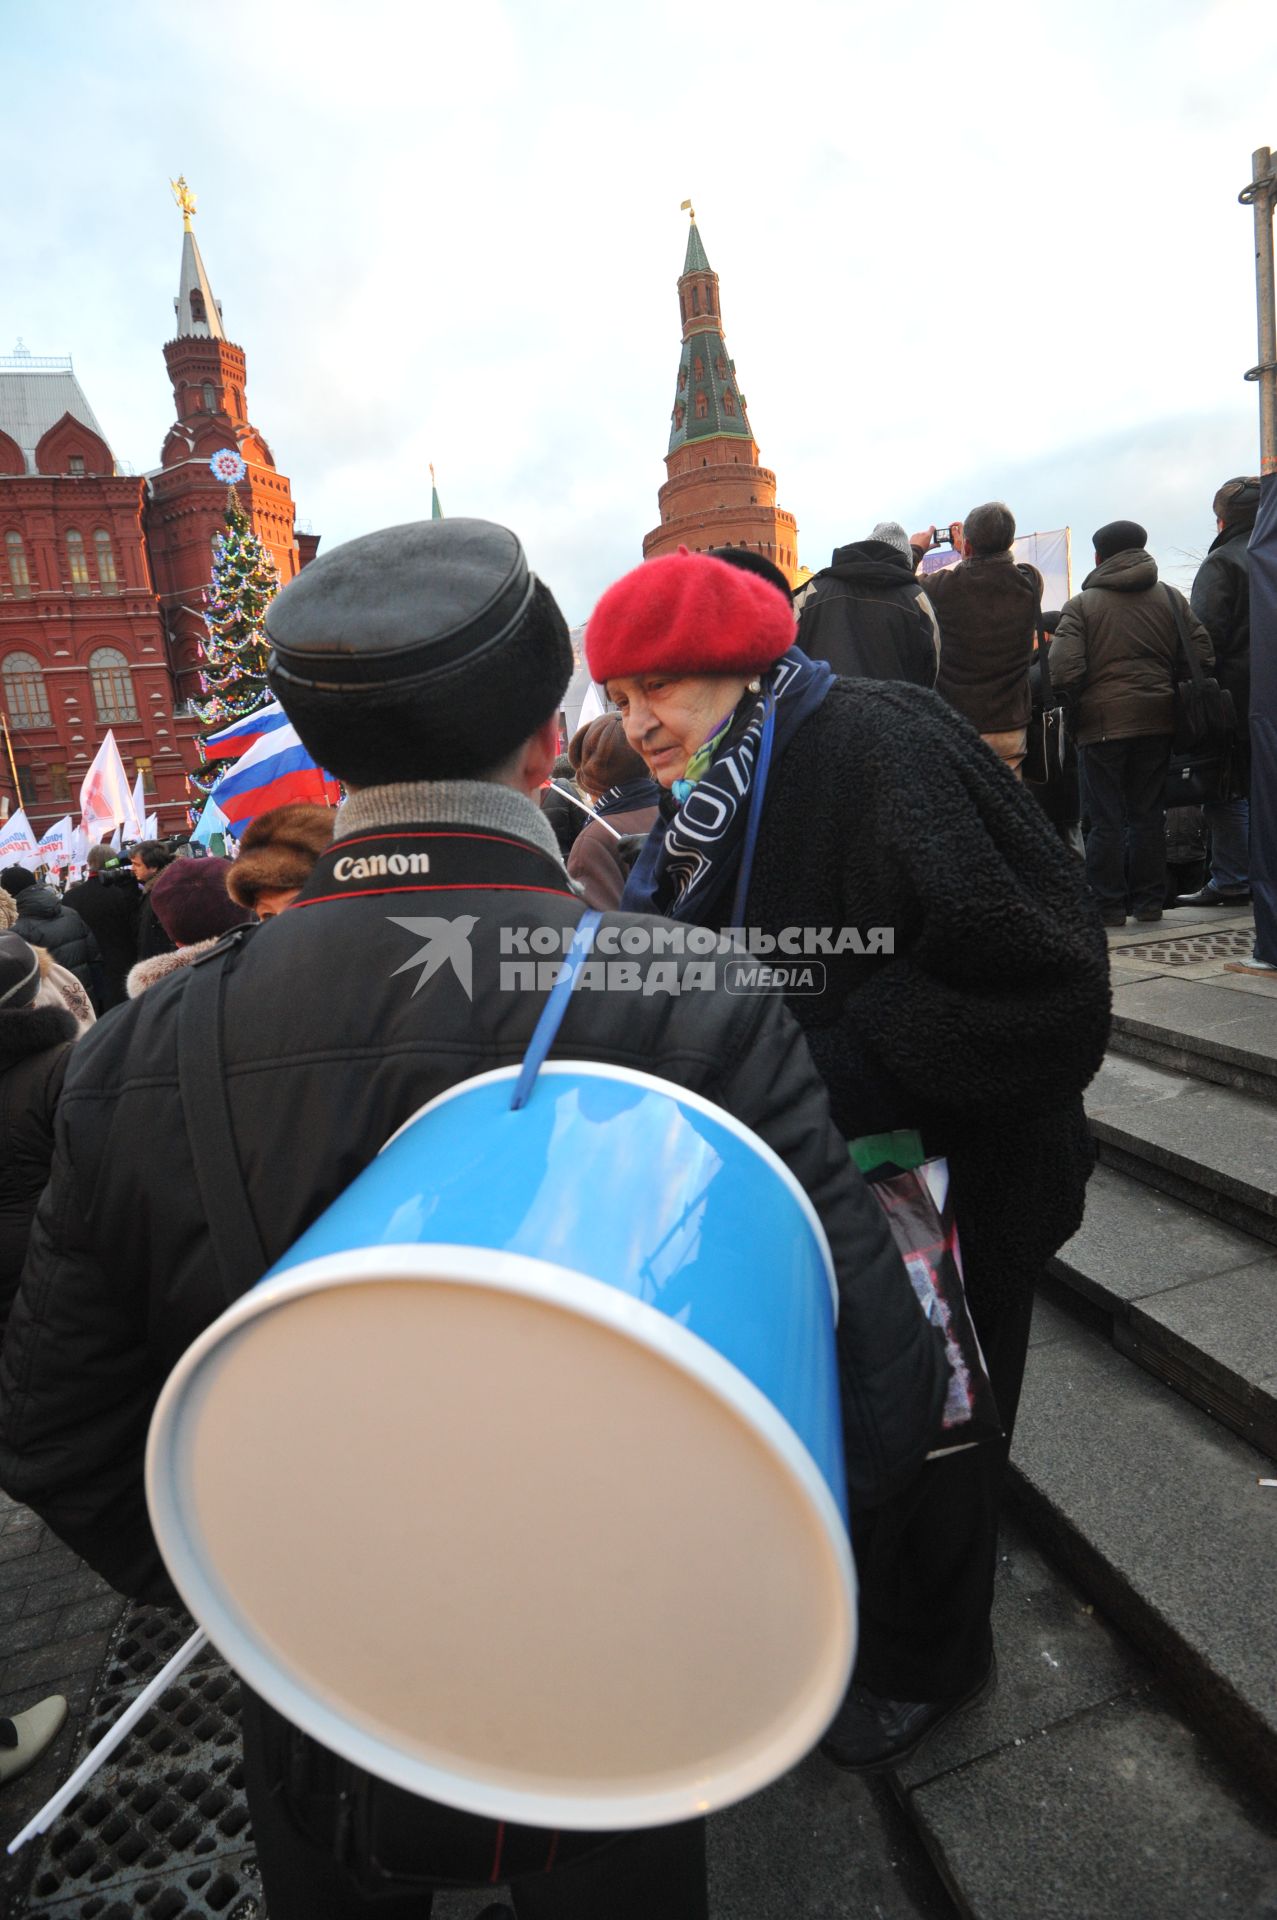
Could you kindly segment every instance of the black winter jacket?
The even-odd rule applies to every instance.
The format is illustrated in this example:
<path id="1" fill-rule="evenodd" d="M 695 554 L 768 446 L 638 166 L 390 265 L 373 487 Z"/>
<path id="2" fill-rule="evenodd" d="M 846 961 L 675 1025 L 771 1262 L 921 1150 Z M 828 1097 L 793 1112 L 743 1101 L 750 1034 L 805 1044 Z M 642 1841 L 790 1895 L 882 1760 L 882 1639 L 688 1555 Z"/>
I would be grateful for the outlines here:
<path id="1" fill-rule="evenodd" d="M 1194 579 L 1190 597 L 1191 610 L 1208 632 L 1215 653 L 1215 674 L 1221 686 L 1232 693 L 1243 741 L 1248 733 L 1250 678 L 1249 541 L 1254 522 L 1253 513 L 1241 524 L 1230 525 L 1217 535 Z"/>
<path id="2" fill-rule="evenodd" d="M 840 676 L 904 681 L 924 687 L 935 686 L 939 661 L 939 628 L 922 584 L 915 578 L 910 559 L 886 541 L 866 540 L 835 549 L 830 566 L 815 576 L 802 600 L 797 642 L 809 657 L 826 661 Z"/>
<path id="3" fill-rule="evenodd" d="M 176 1359 L 226 1305 L 202 1212 L 177 1077 L 177 1018 L 192 970 L 183 970 L 117 1010 L 78 1044 L 59 1108 L 55 1159 L 0 1367 L 0 1486 L 28 1504 L 117 1588 L 154 1602 L 173 1598 L 152 1537 L 143 1493 L 142 1458 L 153 1403 Z M 424 979 L 410 969 L 414 937 L 389 917 L 406 904 L 373 889 L 356 898 L 325 897 L 322 862 L 295 905 L 266 928 L 239 932 L 224 1005 L 227 1084 L 239 1156 L 267 1255 L 273 1263 L 421 1105 L 462 1078 L 522 1059 L 544 996 L 499 989 L 501 928 L 575 925 L 583 909 L 556 860 L 537 853 L 546 891 L 488 881 L 482 891 L 448 893 L 449 914 L 473 913 L 473 1001 L 448 965 Z M 697 1090 L 746 1122 L 786 1161 L 809 1192 L 831 1240 L 842 1293 L 839 1339 L 849 1475 L 859 1500 L 889 1493 L 914 1473 L 935 1432 L 943 1390 L 942 1350 L 924 1321 L 875 1201 L 850 1165 L 807 1048 L 777 996 L 576 993 L 568 1005 L 555 1052 L 636 1066 Z"/>
<path id="4" fill-rule="evenodd" d="M 1105 934 L 1077 871 L 1037 804 L 984 747 L 970 726 L 936 694 L 899 684 L 839 681 L 799 730 L 770 776 L 744 919 L 749 928 L 856 928 L 867 946 L 871 929 L 889 929 L 891 951 L 828 956 L 824 992 L 795 992 L 789 1001 L 828 1089 L 835 1125 L 849 1138 L 899 1127 L 920 1127 L 928 1152 L 948 1156 L 969 1296 L 979 1323 L 1028 1285 L 1079 1224 L 1093 1157 L 1080 1096 L 1103 1059 L 1111 1011 Z"/>
<path id="5" fill-rule="evenodd" d="M 76 1027 L 75 1018 L 63 1008 L 33 1007 L 0 1011 L 0 1341 L 18 1284 L 37 1202 L 48 1178 L 54 1143 L 54 1113 Z"/>
<path id="6" fill-rule="evenodd" d="M 1048 659 L 1054 689 L 1076 699 L 1071 728 L 1082 748 L 1103 740 L 1168 735 L 1174 730 L 1174 687 L 1190 671 L 1182 659 L 1177 627 L 1169 595 L 1176 595 L 1190 645 L 1196 645 L 1203 668 L 1211 669 L 1213 659 L 1209 635 L 1178 591 L 1159 582 L 1156 561 L 1144 549 L 1130 549 L 1108 557 L 1085 578 L 1082 592 L 1069 600 L 1061 612 Z"/>
<path id="7" fill-rule="evenodd" d="M 18 919 L 13 930 L 32 945 L 45 948 L 56 962 L 74 974 L 93 996 L 98 992 L 101 974 L 101 954 L 93 933 L 75 909 L 67 906 L 54 890 L 46 886 L 27 887 L 17 898 Z"/>
<path id="8" fill-rule="evenodd" d="M 141 900 L 141 891 L 131 873 L 126 869 L 109 875 L 92 874 L 66 891 L 64 904 L 78 913 L 95 937 L 102 956 L 103 980 L 103 1011 L 121 1003 L 126 997 L 124 979 L 137 958 L 138 922 Z"/>

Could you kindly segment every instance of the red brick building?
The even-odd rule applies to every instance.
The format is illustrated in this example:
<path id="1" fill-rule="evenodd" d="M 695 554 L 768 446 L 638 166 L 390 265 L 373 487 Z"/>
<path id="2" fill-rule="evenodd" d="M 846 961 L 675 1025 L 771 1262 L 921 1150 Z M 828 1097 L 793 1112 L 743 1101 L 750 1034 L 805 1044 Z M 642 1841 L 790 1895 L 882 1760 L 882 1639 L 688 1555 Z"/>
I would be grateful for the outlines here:
<path id="1" fill-rule="evenodd" d="M 185 773 L 199 764 L 194 738 L 202 729 L 188 702 L 197 694 L 201 593 L 211 577 L 213 535 L 222 530 L 226 491 L 208 469 L 208 458 L 223 447 L 238 450 L 248 467 L 239 495 L 286 582 L 319 544 L 313 535 L 299 552 L 289 481 L 277 472 L 267 443 L 247 418 L 244 350 L 228 342 L 186 215 L 176 335 L 163 349 L 179 412 L 155 473 L 139 477 L 120 469 L 68 359 L 39 357 L 20 349 L 0 362 L 0 723 L 0 815 L 22 803 L 38 831 L 68 813 L 78 822 L 80 785 L 107 728 L 113 731 L 131 781 L 139 771 L 162 834 L 185 828 L 190 798 Z"/>
<path id="2" fill-rule="evenodd" d="M 658 495 L 661 523 L 643 538 L 643 559 L 676 551 L 681 544 L 695 551 L 727 545 L 753 547 L 777 565 L 793 585 L 798 571 L 797 526 L 794 516 L 776 505 L 776 475 L 762 466 L 722 330 L 718 275 L 710 268 L 693 214 L 683 272 L 678 282 L 682 345 L 666 463 L 668 477 Z"/>

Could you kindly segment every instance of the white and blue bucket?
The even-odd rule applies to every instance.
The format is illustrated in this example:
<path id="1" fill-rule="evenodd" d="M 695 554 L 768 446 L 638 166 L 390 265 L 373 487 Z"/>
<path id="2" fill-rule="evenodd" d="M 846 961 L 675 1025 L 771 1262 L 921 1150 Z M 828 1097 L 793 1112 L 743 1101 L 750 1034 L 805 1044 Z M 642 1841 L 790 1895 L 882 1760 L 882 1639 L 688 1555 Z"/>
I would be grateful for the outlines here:
<path id="1" fill-rule="evenodd" d="M 775 1153 L 726 1111 L 675 1084 L 616 1066 L 558 1059 L 541 1065 L 523 1105 L 511 1107 L 516 1067 L 466 1080 L 420 1110 L 263 1280 L 210 1326 L 178 1363 L 157 1406 L 148 1447 L 148 1495 L 157 1538 L 178 1590 L 213 1642 L 260 1695 L 321 1742 L 386 1780 L 465 1811 L 541 1826 L 610 1831 L 679 1821 L 731 1803 L 777 1778 L 815 1745 L 844 1696 L 855 1648 L 854 1578 L 847 1531 L 835 1341 L 837 1298 L 827 1240 L 806 1193 Z"/>

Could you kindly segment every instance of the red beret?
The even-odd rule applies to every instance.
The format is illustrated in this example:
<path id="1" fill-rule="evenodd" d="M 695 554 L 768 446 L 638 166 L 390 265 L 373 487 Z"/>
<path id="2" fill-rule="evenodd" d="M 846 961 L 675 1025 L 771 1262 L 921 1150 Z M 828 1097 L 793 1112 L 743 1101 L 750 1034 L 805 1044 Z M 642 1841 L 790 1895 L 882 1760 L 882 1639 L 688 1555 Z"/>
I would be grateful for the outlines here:
<path id="1" fill-rule="evenodd" d="M 665 671 L 675 675 L 757 673 L 773 665 L 795 643 L 795 617 L 773 585 L 759 576 L 706 555 L 681 551 L 642 563 L 605 592 L 587 623 L 584 645 L 590 676 L 600 684 L 614 677 Z"/>

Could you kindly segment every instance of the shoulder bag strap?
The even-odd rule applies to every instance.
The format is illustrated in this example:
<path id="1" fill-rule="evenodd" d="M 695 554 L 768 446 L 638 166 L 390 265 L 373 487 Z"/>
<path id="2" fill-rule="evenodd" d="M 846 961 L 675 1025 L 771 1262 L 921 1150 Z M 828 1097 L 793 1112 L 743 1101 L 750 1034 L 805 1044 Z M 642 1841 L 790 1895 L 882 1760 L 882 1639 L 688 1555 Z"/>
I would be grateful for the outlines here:
<path id="1" fill-rule="evenodd" d="M 1179 652 L 1187 664 L 1193 684 L 1200 692 L 1204 684 L 1205 676 L 1196 648 L 1190 644 L 1180 596 L 1166 583 L 1162 583 L 1165 594 L 1170 604 L 1176 632 Z"/>
<path id="2" fill-rule="evenodd" d="M 226 972 L 243 941 L 237 938 L 191 968 L 178 1012 L 178 1071 L 180 1099 L 201 1203 L 226 1299 L 230 1303 L 261 1279 L 269 1263 L 248 1197 L 234 1139 L 225 1074 L 223 1043 L 223 1006 Z"/>

